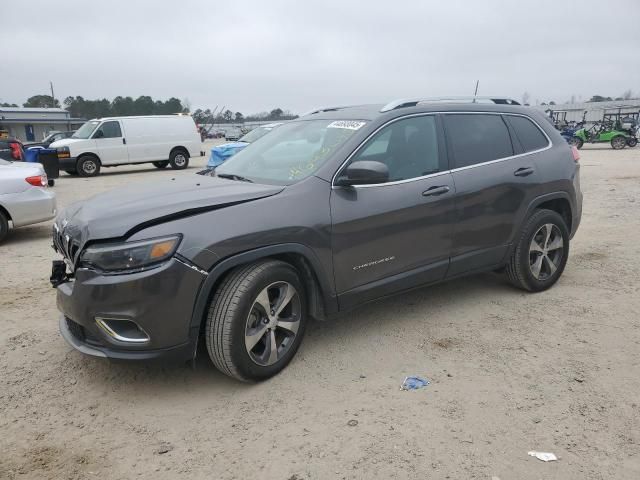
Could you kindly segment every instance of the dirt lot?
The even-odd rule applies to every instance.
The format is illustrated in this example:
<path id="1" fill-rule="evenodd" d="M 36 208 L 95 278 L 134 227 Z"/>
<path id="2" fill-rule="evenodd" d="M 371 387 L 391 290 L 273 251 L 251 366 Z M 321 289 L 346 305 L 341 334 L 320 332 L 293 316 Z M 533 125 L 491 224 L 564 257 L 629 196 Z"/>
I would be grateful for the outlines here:
<path id="1" fill-rule="evenodd" d="M 218 479 L 257 478 L 290 480 L 339 478 L 530 479 L 640 479 L 640 163 L 640 149 L 585 148 L 582 152 L 582 181 L 585 197 L 583 223 L 574 240 L 566 271 L 557 285 L 548 292 L 532 295 L 511 288 L 495 275 L 482 275 L 412 292 L 367 306 L 336 321 L 312 324 L 296 358 L 281 375 L 260 385 L 239 384 L 218 373 L 202 355 L 195 367 L 119 364 L 88 358 L 72 350 L 58 334 L 54 291 L 50 286 L 50 223 L 15 231 L 0 250 L 0 478 Z M 60 207 L 113 187 L 174 175 L 193 175 L 206 161 L 198 158 L 191 169 L 179 173 L 142 166 L 106 170 L 100 178 L 84 179 L 62 176 L 56 187 Z M 433 384 L 416 392 L 398 391 L 403 378 L 413 374 L 426 376 Z M 527 455 L 528 450 L 554 451 L 560 461 L 545 463 Z"/>

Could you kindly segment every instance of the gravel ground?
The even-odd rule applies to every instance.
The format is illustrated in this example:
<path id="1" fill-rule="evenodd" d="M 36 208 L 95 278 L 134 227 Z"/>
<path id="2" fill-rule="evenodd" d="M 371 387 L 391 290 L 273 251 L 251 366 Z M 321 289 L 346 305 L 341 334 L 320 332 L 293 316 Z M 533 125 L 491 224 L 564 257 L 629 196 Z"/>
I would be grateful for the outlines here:
<path id="1" fill-rule="evenodd" d="M 14 231 L 0 252 L 0 478 L 218 479 L 259 478 L 290 480 L 339 478 L 564 479 L 640 479 L 640 148 L 616 151 L 604 146 L 582 150 L 582 183 L 585 196 L 582 226 L 575 237 L 565 274 L 552 290 L 535 295 L 512 289 L 497 274 L 478 275 L 373 303 L 337 320 L 312 324 L 296 358 L 282 374 L 259 385 L 240 384 L 217 372 L 204 355 L 191 367 L 112 363 L 85 357 L 71 349 L 58 334 L 54 290 L 49 286 L 51 222 Z M 99 178 L 85 179 L 62 176 L 55 187 L 60 207 L 110 188 L 164 176 L 193 175 L 206 159 L 195 159 L 187 172 L 159 171 L 147 165 L 106 170 Z M 433 381 L 427 388 L 409 393 L 398 390 L 405 375 L 420 374 Z M 545 463 L 526 455 L 529 450 L 555 452 L 560 461 Z"/>

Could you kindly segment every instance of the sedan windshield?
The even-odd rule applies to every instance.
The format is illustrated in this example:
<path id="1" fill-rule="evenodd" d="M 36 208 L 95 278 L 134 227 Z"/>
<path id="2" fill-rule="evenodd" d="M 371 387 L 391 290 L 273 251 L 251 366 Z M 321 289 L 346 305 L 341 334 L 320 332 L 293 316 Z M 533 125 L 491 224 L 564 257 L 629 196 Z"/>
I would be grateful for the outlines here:
<path id="1" fill-rule="evenodd" d="M 249 145 L 216 169 L 216 173 L 228 178 L 233 177 L 242 178 L 259 183 L 272 183 L 282 185 L 292 184 L 311 175 L 350 137 L 367 122 L 363 121 L 311 120 L 290 122 L 281 126 Z"/>
<path id="2" fill-rule="evenodd" d="M 73 134 L 71 138 L 88 139 L 100 123 L 101 122 L 96 120 L 88 121 L 84 124 Z"/>

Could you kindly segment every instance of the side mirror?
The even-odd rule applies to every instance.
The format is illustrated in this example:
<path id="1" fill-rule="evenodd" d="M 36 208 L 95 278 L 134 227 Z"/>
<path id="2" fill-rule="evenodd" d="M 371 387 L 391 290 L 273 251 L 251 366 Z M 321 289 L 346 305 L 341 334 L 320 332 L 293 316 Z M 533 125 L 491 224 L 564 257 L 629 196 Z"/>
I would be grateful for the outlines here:
<path id="1" fill-rule="evenodd" d="M 336 179 L 335 185 L 340 186 L 375 184 L 386 183 L 389 179 L 389 174 L 388 167 L 383 163 L 376 161 L 357 161 L 352 163 L 343 171 L 341 176 Z"/>

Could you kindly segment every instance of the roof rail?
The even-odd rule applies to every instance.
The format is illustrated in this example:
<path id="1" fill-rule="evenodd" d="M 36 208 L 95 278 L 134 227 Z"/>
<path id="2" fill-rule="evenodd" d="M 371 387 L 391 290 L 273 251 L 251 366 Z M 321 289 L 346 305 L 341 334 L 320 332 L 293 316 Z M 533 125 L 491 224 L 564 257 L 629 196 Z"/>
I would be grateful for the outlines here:
<path id="1" fill-rule="evenodd" d="M 446 102 L 449 103 L 490 103 L 508 105 L 520 105 L 520 103 L 510 98 L 498 97 L 489 97 L 485 96 L 481 97 L 465 96 L 455 96 L 451 97 L 435 97 L 415 98 L 401 99 L 395 100 L 385 105 L 379 112 L 385 112 L 400 108 L 415 106 L 419 104 L 428 103 Z"/>
<path id="2" fill-rule="evenodd" d="M 316 114 L 319 113 L 332 111 L 336 111 L 341 109 L 351 107 L 348 105 L 343 105 L 341 106 L 336 106 L 328 107 L 316 108 L 305 113 L 300 116 L 302 117 L 308 115 Z"/>

